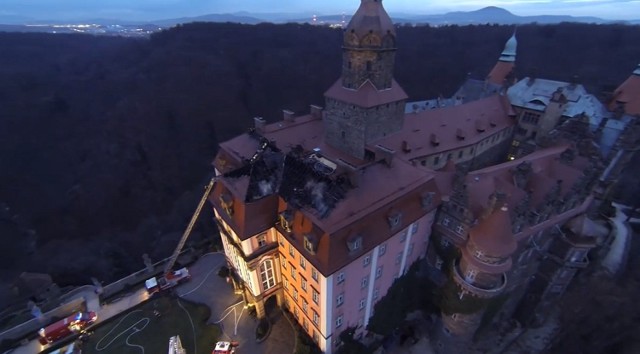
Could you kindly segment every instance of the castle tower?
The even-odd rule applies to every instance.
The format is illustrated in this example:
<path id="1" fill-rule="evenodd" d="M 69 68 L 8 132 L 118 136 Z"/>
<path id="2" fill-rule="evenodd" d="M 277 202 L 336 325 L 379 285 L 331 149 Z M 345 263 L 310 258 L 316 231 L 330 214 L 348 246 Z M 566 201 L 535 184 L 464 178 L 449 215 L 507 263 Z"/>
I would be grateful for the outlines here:
<path id="1" fill-rule="evenodd" d="M 487 80 L 492 83 L 499 85 L 507 84 L 512 78 L 515 66 L 517 45 L 516 35 L 515 32 L 506 43 L 503 51 L 497 63 L 487 77 Z"/>
<path id="2" fill-rule="evenodd" d="M 392 21 L 384 9 L 381 0 L 362 0 L 359 8 L 344 31 L 342 76 L 325 94 L 326 106 L 324 118 L 325 130 L 325 141 L 330 145 L 360 159 L 365 158 L 365 146 L 371 142 L 402 129 L 404 114 L 404 106 L 407 95 L 393 78 L 396 47 L 396 33 Z"/>
<path id="3" fill-rule="evenodd" d="M 488 215 L 469 231 L 469 239 L 465 246 L 461 249 L 460 256 L 452 265 L 450 270 L 451 278 L 449 284 L 445 286 L 444 301 L 442 308 L 442 325 L 437 334 L 436 349 L 442 353 L 466 352 L 467 348 L 480 324 L 487 308 L 504 291 L 507 281 L 506 274 L 512 266 L 511 254 L 517 249 L 517 243 L 511 231 L 511 221 L 507 207 L 496 205 Z"/>
<path id="4" fill-rule="evenodd" d="M 608 107 L 610 111 L 615 111 L 620 110 L 625 113 L 631 115 L 640 115 L 640 63 L 638 65 L 630 77 L 626 80 L 614 91 L 613 98 L 610 102 Z"/>

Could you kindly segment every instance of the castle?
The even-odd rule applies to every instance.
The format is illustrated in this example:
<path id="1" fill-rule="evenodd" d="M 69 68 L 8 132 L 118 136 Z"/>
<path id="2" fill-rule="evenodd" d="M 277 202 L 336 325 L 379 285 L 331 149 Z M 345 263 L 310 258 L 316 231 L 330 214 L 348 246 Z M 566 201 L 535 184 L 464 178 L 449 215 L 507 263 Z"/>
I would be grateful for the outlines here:
<path id="1" fill-rule="evenodd" d="M 339 334 L 347 328 L 356 328 L 355 337 L 361 337 L 374 311 L 374 305 L 412 264 L 423 258 L 436 285 L 452 289 L 448 308 L 443 308 L 434 342 L 440 352 L 463 352 L 483 321 L 498 323 L 513 319 L 526 326 L 541 321 L 578 271 L 589 264 L 588 253 L 608 236 L 604 227 L 590 218 L 595 200 L 607 199 L 609 189 L 637 146 L 640 108 L 640 65 L 616 91 L 611 101 L 603 105 L 578 84 L 530 78 L 515 81 L 516 37 L 510 38 L 496 65 L 485 80 L 468 80 L 451 99 L 406 104 L 407 95 L 393 77 L 397 33 L 380 0 L 363 0 L 343 34 L 342 76 L 325 92 L 325 107 L 311 106 L 309 114 L 299 116 L 284 110 L 282 121 L 269 124 L 258 116 L 249 132 L 222 143 L 213 164 L 219 177 L 210 196 L 236 289 L 264 317 L 266 304 L 274 302 L 288 309 L 323 352 L 333 353 L 340 344 Z M 498 302 L 501 306 L 489 315 L 487 307 Z"/>

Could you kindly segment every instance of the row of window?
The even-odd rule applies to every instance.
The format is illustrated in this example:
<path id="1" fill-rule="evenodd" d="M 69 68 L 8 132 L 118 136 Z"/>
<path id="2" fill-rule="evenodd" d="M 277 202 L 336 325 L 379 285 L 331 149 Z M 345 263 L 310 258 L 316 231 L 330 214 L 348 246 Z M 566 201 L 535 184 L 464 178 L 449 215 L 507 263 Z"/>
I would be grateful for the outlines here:
<path id="1" fill-rule="evenodd" d="M 487 144 L 494 143 L 504 137 L 509 133 L 510 129 L 504 129 L 501 133 L 495 134 L 489 138 L 486 139 L 477 144 L 478 147 L 481 148 Z M 433 157 L 433 162 L 432 167 L 438 167 L 441 161 L 441 156 L 439 155 Z M 470 157 L 474 154 L 476 146 L 471 146 L 467 151 L 467 155 Z M 458 161 L 464 157 L 464 149 L 460 149 L 457 154 Z M 446 157 L 446 161 L 453 159 L 453 152 L 449 152 Z M 428 163 L 428 158 L 421 161 L 421 166 L 426 166 Z"/>
<path id="2" fill-rule="evenodd" d="M 306 270 L 307 265 L 307 261 L 304 257 L 300 256 L 300 258 L 299 263 L 301 268 Z M 313 279 L 317 282 L 318 280 L 318 271 L 314 268 L 312 266 L 311 271 L 311 275 Z M 292 258 L 295 259 L 295 249 L 290 243 L 289 248 L 289 253 Z M 292 276 L 295 280 L 295 268 L 292 267 Z M 286 264 L 286 260 L 282 262 L 282 267 L 286 269 L 287 268 Z"/>

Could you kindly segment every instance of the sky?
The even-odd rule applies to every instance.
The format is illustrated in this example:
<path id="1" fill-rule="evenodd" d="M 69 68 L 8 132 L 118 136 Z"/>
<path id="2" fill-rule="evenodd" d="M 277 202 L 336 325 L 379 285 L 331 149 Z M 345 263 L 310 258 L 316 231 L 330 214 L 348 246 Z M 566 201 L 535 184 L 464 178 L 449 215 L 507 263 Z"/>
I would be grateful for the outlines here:
<path id="1" fill-rule="evenodd" d="M 360 0 L 0 0 L 0 16 L 11 16 L 59 20 L 90 18 L 110 18 L 128 20 L 147 20 L 193 16 L 215 13 L 231 13 L 243 11 L 254 12 L 300 12 L 320 14 L 353 13 L 357 8 Z M 486 6 L 497 6 L 505 8 L 517 15 L 564 14 L 579 16 L 594 16 L 615 20 L 640 18 L 640 0 L 495 0 L 491 1 L 475 0 L 384 0 L 385 7 L 389 13 L 439 14 L 451 11 L 466 11 L 479 9 Z"/>

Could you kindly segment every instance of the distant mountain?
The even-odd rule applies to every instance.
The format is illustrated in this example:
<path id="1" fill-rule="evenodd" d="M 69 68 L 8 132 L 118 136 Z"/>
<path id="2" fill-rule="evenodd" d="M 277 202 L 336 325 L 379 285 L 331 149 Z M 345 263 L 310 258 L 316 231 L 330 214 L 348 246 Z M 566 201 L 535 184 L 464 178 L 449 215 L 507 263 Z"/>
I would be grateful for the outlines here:
<path id="1" fill-rule="evenodd" d="M 251 16 L 247 14 L 211 14 L 194 17 L 186 17 L 180 18 L 149 21 L 154 24 L 164 27 L 170 27 L 181 23 L 198 22 L 230 22 L 248 24 L 257 24 L 263 22 L 272 22 L 267 20 L 261 19 Z"/>
<path id="2" fill-rule="evenodd" d="M 170 27 L 181 23 L 198 22 L 228 22 L 248 24 L 256 24 L 264 22 L 281 23 L 295 22 L 300 23 L 335 24 L 348 23 L 351 18 L 350 14 L 316 15 L 311 12 L 285 13 L 254 13 L 243 11 L 234 13 L 216 14 L 208 14 L 203 16 L 174 18 L 151 21 L 138 21 L 110 19 L 81 19 L 74 21 L 63 21 L 53 20 L 49 21 L 35 20 L 25 17 L 0 15 L 0 24 L 18 25 L 29 24 L 83 23 L 92 23 L 106 26 L 113 25 L 121 25 L 126 26 L 155 24 L 160 27 Z M 518 16 L 501 7 L 490 6 L 474 11 L 459 11 L 433 15 L 417 15 L 406 13 L 390 14 L 393 21 L 399 24 L 427 24 L 435 26 L 453 24 L 458 25 L 481 24 L 500 24 L 504 25 L 534 23 L 547 24 L 566 22 L 594 23 L 598 24 L 607 23 L 640 24 L 640 19 L 627 21 L 611 21 L 596 17 L 556 15 Z"/>
<path id="3" fill-rule="evenodd" d="M 430 15 L 414 16 L 409 19 L 414 23 L 427 23 L 433 25 L 455 24 L 459 25 L 472 24 L 483 24 L 487 23 L 498 24 L 517 24 L 534 23 L 547 24 L 565 22 L 598 23 L 603 23 L 614 22 L 600 18 L 581 16 L 577 17 L 568 15 L 549 15 L 527 16 L 518 16 L 501 7 L 490 6 L 478 10 L 466 12 L 451 12 L 439 15 Z"/>

